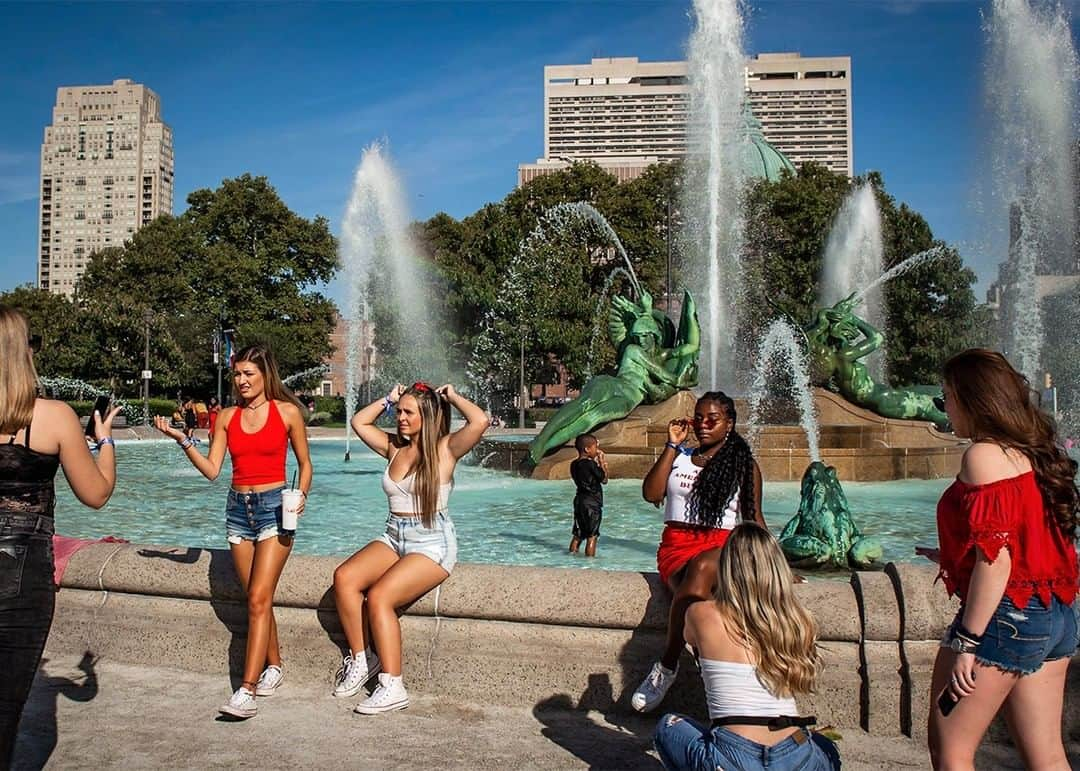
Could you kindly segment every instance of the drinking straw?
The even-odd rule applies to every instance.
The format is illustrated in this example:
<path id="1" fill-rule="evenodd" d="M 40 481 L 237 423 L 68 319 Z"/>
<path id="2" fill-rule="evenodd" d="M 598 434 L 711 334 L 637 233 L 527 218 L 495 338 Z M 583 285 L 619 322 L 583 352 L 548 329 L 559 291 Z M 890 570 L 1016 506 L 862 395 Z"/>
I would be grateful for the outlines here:
<path id="1" fill-rule="evenodd" d="M 294 469 L 293 475 L 292 478 L 291 488 L 289 489 L 296 489 L 296 483 L 297 469 Z"/>

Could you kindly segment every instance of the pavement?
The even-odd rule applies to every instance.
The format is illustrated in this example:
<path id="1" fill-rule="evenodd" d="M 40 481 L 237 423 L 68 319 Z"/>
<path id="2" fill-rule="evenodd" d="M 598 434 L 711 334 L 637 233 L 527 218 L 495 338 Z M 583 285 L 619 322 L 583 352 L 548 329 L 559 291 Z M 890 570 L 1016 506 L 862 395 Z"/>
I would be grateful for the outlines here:
<path id="1" fill-rule="evenodd" d="M 531 708 L 492 706 L 414 694 L 408 710 L 379 716 L 361 716 L 350 711 L 356 699 L 336 700 L 328 689 L 285 683 L 275 697 L 259 699 L 260 713 L 248 721 L 225 720 L 215 710 L 230 694 L 228 679 L 161 667 L 144 667 L 47 651 L 21 723 L 13 769 L 192 768 L 413 768 L 422 765 L 444 769 L 509 768 L 564 769 L 661 769 L 649 739 L 656 717 L 572 710 L 569 699 L 554 698 Z M 921 769 L 930 766 L 922 743 L 903 737 L 877 737 L 846 728 L 839 744 L 846 769 Z M 1010 747 L 995 744 L 980 754 L 979 768 L 1022 768 Z M 1076 768 L 1080 753 L 1074 745 L 1070 758 Z"/>

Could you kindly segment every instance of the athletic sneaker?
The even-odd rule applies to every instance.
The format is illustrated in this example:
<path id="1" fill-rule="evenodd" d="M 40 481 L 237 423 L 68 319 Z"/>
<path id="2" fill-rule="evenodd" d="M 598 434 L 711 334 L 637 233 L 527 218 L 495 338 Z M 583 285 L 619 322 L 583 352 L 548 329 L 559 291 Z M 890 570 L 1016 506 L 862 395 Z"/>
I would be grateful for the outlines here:
<path id="1" fill-rule="evenodd" d="M 663 666 L 660 662 L 656 662 L 647 676 L 632 696 L 631 705 L 638 712 L 649 712 L 653 710 L 661 703 L 677 676 L 678 666 L 674 670 L 670 670 Z"/>
<path id="2" fill-rule="evenodd" d="M 408 695 L 401 676 L 392 676 L 385 673 L 378 674 L 379 684 L 368 698 L 359 703 L 353 710 L 358 713 L 371 715 L 405 709 L 409 704 Z"/>
<path id="3" fill-rule="evenodd" d="M 335 677 L 334 695 L 338 697 L 351 697 L 356 695 L 367 682 L 381 671 L 381 662 L 375 652 L 370 649 L 365 649 L 363 657 L 346 656 L 343 660 L 342 665 Z"/>
<path id="4" fill-rule="evenodd" d="M 254 717 L 257 713 L 257 706 L 254 692 L 242 687 L 236 690 L 236 691 L 224 705 L 218 709 L 222 713 L 244 719 Z"/>
<path id="5" fill-rule="evenodd" d="M 261 674 L 256 686 L 255 695 L 264 697 L 273 696 L 277 689 L 282 683 L 284 678 L 282 667 L 275 665 L 269 665 Z"/>

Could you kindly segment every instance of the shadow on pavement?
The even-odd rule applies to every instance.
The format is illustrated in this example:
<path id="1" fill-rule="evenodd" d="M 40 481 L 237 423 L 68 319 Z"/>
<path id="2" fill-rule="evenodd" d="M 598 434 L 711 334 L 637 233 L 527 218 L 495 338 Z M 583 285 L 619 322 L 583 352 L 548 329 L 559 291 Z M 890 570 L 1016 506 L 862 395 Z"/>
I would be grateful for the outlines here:
<path id="1" fill-rule="evenodd" d="M 98 695 L 98 681 L 95 669 L 96 657 L 89 651 L 85 651 L 77 667 L 84 675 L 72 679 L 65 677 L 47 675 L 44 671 L 49 659 L 42 659 L 27 703 L 21 719 L 19 733 L 12 765 L 12 770 L 40 769 L 47 763 L 57 744 L 58 735 L 57 722 L 57 702 L 60 696 L 79 702 L 89 702 Z"/>

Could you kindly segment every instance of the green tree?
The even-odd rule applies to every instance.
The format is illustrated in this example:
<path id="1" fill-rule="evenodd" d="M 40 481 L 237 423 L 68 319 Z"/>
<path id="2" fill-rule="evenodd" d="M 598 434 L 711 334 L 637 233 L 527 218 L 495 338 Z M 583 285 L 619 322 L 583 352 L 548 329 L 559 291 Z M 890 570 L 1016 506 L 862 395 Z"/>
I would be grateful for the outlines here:
<path id="1" fill-rule="evenodd" d="M 0 303 L 17 309 L 26 316 L 31 334 L 41 336 L 41 349 L 35 356 L 35 364 L 39 374 L 44 376 L 77 378 L 83 376 L 86 357 L 92 355 L 94 349 L 86 329 L 85 319 L 76 305 L 63 295 L 25 285 L 0 294 Z"/>

